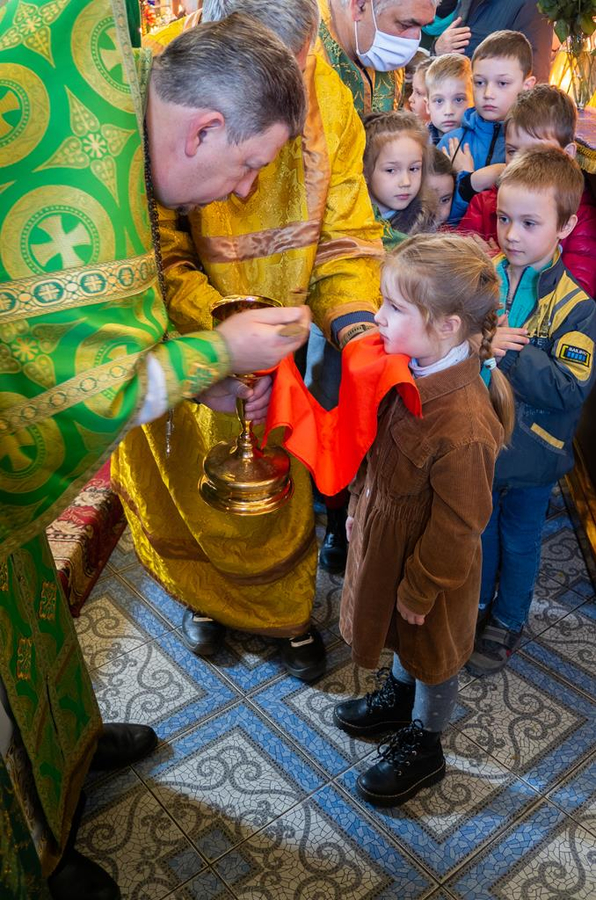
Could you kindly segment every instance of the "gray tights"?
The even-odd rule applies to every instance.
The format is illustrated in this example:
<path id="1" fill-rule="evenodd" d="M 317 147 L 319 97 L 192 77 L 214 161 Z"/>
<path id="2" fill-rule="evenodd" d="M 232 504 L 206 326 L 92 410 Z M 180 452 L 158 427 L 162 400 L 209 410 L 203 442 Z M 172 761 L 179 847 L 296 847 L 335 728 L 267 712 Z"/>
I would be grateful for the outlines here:
<path id="1" fill-rule="evenodd" d="M 458 688 L 458 676 L 456 675 L 446 681 L 436 685 L 428 685 L 410 675 L 402 666 L 397 654 L 394 654 L 392 670 L 393 676 L 397 681 L 411 685 L 415 683 L 415 696 L 412 720 L 421 720 L 425 730 L 433 732 L 441 732 L 445 730 L 451 718 L 456 703 Z"/>

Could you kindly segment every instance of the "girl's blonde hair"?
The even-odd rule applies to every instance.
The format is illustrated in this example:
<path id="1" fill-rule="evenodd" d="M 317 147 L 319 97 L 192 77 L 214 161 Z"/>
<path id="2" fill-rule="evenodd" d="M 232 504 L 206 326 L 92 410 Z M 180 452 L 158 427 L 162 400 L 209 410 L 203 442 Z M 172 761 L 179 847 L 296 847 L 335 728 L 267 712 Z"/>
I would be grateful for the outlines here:
<path id="1" fill-rule="evenodd" d="M 405 299 L 419 309 L 429 329 L 446 317 L 457 315 L 462 321 L 462 340 L 481 336 L 478 354 L 482 363 L 493 358 L 492 341 L 497 329 L 499 298 L 499 282 L 493 263 L 472 238 L 459 235 L 443 234 L 420 234 L 407 239 L 385 258 L 382 274 L 383 293 L 391 295 L 393 287 L 397 287 Z M 507 443 L 513 430 L 515 414 L 513 394 L 508 381 L 499 369 L 492 367 L 489 390 L 491 401 L 504 430 Z"/>

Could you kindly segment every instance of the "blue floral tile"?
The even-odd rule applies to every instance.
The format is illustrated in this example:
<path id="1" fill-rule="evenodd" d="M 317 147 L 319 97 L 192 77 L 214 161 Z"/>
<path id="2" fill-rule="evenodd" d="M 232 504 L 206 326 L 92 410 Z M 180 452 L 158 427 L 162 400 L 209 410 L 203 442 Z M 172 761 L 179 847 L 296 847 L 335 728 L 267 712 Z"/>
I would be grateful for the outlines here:
<path id="1" fill-rule="evenodd" d="M 540 568 L 539 581 L 546 577 L 555 581 L 559 584 L 571 589 L 584 582 L 590 582 L 588 571 L 570 518 L 567 514 L 561 514 L 546 521 L 542 534 L 542 550 Z"/>
<path id="2" fill-rule="evenodd" d="M 242 705 L 231 709 L 165 745 L 148 759 L 135 765 L 135 769 L 146 784 L 205 858 L 211 861 L 222 855 L 288 810 L 322 785 L 325 780 L 323 773 L 312 768 L 296 748 L 254 710 Z"/>
<path id="3" fill-rule="evenodd" d="M 211 664 L 218 669 L 219 673 L 229 679 L 235 687 L 243 692 L 248 693 L 287 673 L 279 655 L 279 640 L 255 635 L 244 632 L 228 630 L 221 650 L 210 659 Z M 320 633 L 327 650 L 339 642 L 337 636 L 328 630 L 321 629 Z M 295 685 L 298 681 L 288 676 L 289 680 Z"/>
<path id="4" fill-rule="evenodd" d="M 339 635 L 339 617 L 341 596 L 343 585 L 343 576 L 327 573 L 319 567 L 317 571 L 316 593 L 312 616 L 314 621 L 320 626 L 331 629 Z"/>
<path id="5" fill-rule="evenodd" d="M 592 757 L 575 769 L 571 773 L 557 788 L 548 795 L 550 801 L 559 807 L 583 827 L 596 835 L 596 755 L 592 755 Z"/>
<path id="6" fill-rule="evenodd" d="M 553 677 L 551 673 L 533 662 L 523 651 L 513 656 L 505 669 L 497 675 L 477 679 L 461 691 L 458 701 L 466 713 L 455 723 L 457 727 L 505 766 L 541 793 L 545 792 L 590 754 L 595 742 L 594 723 L 596 703 L 567 683 Z M 545 651 L 551 670 L 556 668 L 552 653 Z"/>
<path id="7" fill-rule="evenodd" d="M 119 572 L 135 564 L 138 564 L 131 533 L 127 525 L 116 546 L 109 557 L 108 568 L 116 572 Z"/>
<path id="8" fill-rule="evenodd" d="M 596 696 L 596 605 L 587 603 L 567 615 L 541 634 L 539 638 L 524 647 L 524 654 L 553 671 L 558 677 L 566 680 L 592 697 Z"/>
<path id="9" fill-rule="evenodd" d="M 376 753 L 340 777 L 337 782 L 355 798 L 380 825 L 391 832 L 399 845 L 426 867 L 439 880 L 443 880 L 516 818 L 523 810 L 536 801 L 537 793 L 454 728 L 450 728 L 442 738 L 447 764 L 446 777 L 442 782 L 421 792 L 402 806 L 386 809 L 376 808 L 357 798 L 355 786 L 358 774 L 377 761 Z"/>
<path id="10" fill-rule="evenodd" d="M 451 879 L 446 886 L 458 900 L 552 900 L 592 900 L 596 895 L 596 868 L 593 863 L 596 852 L 596 837 L 571 820 L 562 811 L 543 800 L 489 846 Z"/>
<path id="11" fill-rule="evenodd" d="M 328 657 L 327 674 L 311 686 L 289 679 L 274 683 L 251 696 L 251 701 L 281 729 L 291 735 L 294 742 L 304 749 L 331 777 L 346 769 L 371 750 L 374 745 L 369 742 L 352 738 L 339 729 L 333 722 L 333 708 L 338 702 L 360 696 L 374 688 L 374 675 L 351 663 L 350 650 L 346 645 L 340 644 L 331 650 Z M 382 665 L 390 665 L 392 655 L 388 652 L 383 655 Z"/>
<path id="12" fill-rule="evenodd" d="M 234 900 L 234 896 L 228 889 L 215 872 L 210 868 L 205 870 L 190 881 L 183 885 L 177 890 L 166 898 L 166 900 Z"/>
<path id="13" fill-rule="evenodd" d="M 530 611 L 529 621 L 525 627 L 521 642 L 522 646 L 544 632 L 562 618 L 585 603 L 587 598 L 581 592 L 582 584 L 579 585 L 580 590 L 570 589 L 554 583 L 547 593 L 535 592 Z"/>
<path id="14" fill-rule="evenodd" d="M 201 856 L 157 800 L 129 769 L 122 773 L 97 783 L 89 788 L 84 818 L 77 836 L 77 849 L 104 867 L 118 883 L 124 896 L 141 900 L 160 900 L 201 871 L 205 864 Z"/>
<path id="15" fill-rule="evenodd" d="M 121 578 L 130 588 L 138 593 L 154 608 L 157 613 L 168 621 L 173 628 L 178 628 L 181 624 L 183 614 L 186 607 L 168 594 L 145 570 L 138 562 L 133 566 L 128 568 L 124 571 L 118 572 Z"/>
<path id="16" fill-rule="evenodd" d="M 383 831 L 375 828 L 362 811 L 331 786 L 327 786 L 302 803 L 293 808 L 222 858 L 215 868 L 237 898 L 244 900 L 305 900 L 309 898 L 320 900 L 416 900 L 427 897 L 437 886 L 416 863 L 408 858 Z"/>
<path id="17" fill-rule="evenodd" d="M 162 740 L 172 738 L 229 705 L 239 700 L 239 695 L 226 683 L 222 681 L 208 664 L 185 649 L 172 632 L 92 671 L 92 679 L 104 721 L 123 721 L 151 725 Z"/>
<path id="18" fill-rule="evenodd" d="M 82 609 L 80 617 L 74 620 L 76 630 L 88 667 L 92 670 L 145 643 L 170 631 L 171 627 L 167 621 L 155 614 L 152 608 L 134 592 L 113 575 L 108 575 L 97 582 L 90 597 Z"/>

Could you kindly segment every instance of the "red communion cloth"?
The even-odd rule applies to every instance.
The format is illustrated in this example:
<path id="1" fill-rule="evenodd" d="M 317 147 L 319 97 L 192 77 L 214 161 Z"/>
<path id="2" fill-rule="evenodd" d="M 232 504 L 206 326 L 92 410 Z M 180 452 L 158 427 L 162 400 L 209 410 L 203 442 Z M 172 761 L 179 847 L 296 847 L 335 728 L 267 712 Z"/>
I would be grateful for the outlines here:
<path id="1" fill-rule="evenodd" d="M 265 427 L 264 444 L 273 428 L 285 427 L 283 442 L 286 449 L 309 469 L 319 490 L 326 495 L 335 495 L 351 482 L 376 436 L 378 407 L 384 396 L 394 387 L 411 413 L 420 417 L 422 409 L 418 390 L 408 365 L 409 356 L 385 354 L 382 338 L 376 333 L 349 343 L 342 353 L 342 376 L 337 407 L 329 411 L 324 410 L 307 389 L 292 358 L 286 358 L 274 372 L 274 383 Z"/>

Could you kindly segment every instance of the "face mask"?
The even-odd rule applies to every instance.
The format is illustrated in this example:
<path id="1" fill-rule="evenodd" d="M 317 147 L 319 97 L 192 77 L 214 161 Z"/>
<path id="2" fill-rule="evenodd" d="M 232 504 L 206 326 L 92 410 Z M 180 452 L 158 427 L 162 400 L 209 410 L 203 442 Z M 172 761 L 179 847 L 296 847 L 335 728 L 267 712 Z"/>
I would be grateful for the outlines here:
<path id="1" fill-rule="evenodd" d="M 404 67 L 413 57 L 419 47 L 420 39 L 404 38 L 379 31 L 377 26 L 373 0 L 371 0 L 371 4 L 375 33 L 373 42 L 367 53 L 359 52 L 357 22 L 355 22 L 356 53 L 362 64 L 366 67 L 385 72 Z"/>

